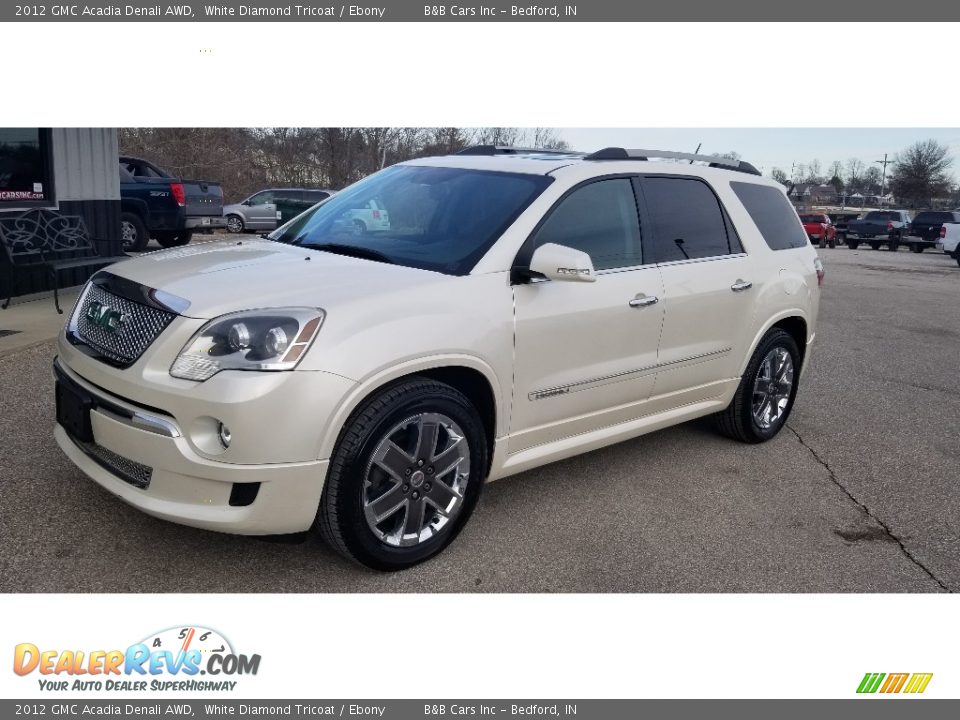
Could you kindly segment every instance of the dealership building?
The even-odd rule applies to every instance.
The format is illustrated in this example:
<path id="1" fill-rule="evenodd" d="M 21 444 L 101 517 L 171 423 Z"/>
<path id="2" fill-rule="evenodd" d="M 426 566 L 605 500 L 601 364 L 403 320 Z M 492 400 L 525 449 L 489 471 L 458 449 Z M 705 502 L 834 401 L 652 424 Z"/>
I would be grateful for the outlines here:
<path id="1" fill-rule="evenodd" d="M 120 227 L 120 195 L 118 165 L 118 136 L 115 128 L 0 128 L 0 217 L 18 215 L 35 208 L 51 209 L 66 215 L 81 215 L 100 255 L 109 257 L 121 254 Z M 50 290 L 50 281 L 43 272 L 21 271 L 22 275 L 14 284 L 15 294 L 21 296 Z M 5 252 L 0 252 L 0 297 L 5 297 L 17 271 L 11 264 Z M 63 287 L 82 284 L 96 267 L 70 269 L 61 273 L 60 282 Z"/>

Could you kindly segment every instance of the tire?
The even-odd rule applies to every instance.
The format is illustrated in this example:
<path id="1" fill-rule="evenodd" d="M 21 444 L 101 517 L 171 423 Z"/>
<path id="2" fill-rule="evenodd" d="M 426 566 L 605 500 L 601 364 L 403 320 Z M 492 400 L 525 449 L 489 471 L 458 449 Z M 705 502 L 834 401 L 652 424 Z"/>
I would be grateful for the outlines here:
<path id="1" fill-rule="evenodd" d="M 227 216 L 226 221 L 226 227 L 228 232 L 233 233 L 242 233 L 245 229 L 245 225 L 242 218 L 238 215 L 232 214 Z"/>
<path id="2" fill-rule="evenodd" d="M 393 571 L 419 564 L 440 552 L 457 536 L 474 509 L 487 473 L 487 438 L 477 411 L 462 393 L 448 385 L 420 376 L 387 387 L 359 407 L 346 422 L 333 453 L 314 528 L 327 544 L 343 556 L 375 570 Z M 417 458 L 422 429 L 436 426 L 434 448 L 444 448 L 434 454 L 433 450 Z M 454 451 L 459 464 L 446 473 L 434 472 L 431 462 Z M 420 522 L 419 539 L 406 532 L 408 515 L 418 507 L 424 510 Z M 444 515 L 426 500 L 448 502 L 455 512 L 444 520 Z M 383 515 L 376 521 L 376 504 L 386 499 Z M 374 460 L 381 455 L 393 470 Z M 465 479 L 459 471 L 465 463 L 469 467 Z M 460 482 L 460 494 L 451 489 Z"/>
<path id="3" fill-rule="evenodd" d="M 837 238 L 835 234 L 833 238 L 829 240 L 828 244 L 831 249 L 836 249 L 837 245 Z"/>
<path id="4" fill-rule="evenodd" d="M 175 234 L 162 235 L 157 237 L 157 241 L 162 247 L 167 248 L 182 246 L 188 244 L 192 238 L 192 231 L 188 230 Z"/>
<path id="5" fill-rule="evenodd" d="M 899 248 L 899 241 L 897 238 L 891 237 L 888 241 L 887 245 L 890 252 L 898 252 Z"/>
<path id="6" fill-rule="evenodd" d="M 870 246 L 873 250 L 879 250 L 881 246 L 880 242 L 873 241 L 869 242 Z"/>
<path id="7" fill-rule="evenodd" d="M 846 243 L 847 247 L 852 250 L 856 250 L 859 246 L 859 242 L 854 239 L 846 239 L 845 243 Z"/>
<path id="8" fill-rule="evenodd" d="M 353 233 L 356 235 L 363 235 L 367 233 L 367 226 L 363 221 L 358 219 L 354 219 L 352 225 Z"/>
<path id="9" fill-rule="evenodd" d="M 732 401 L 726 409 L 715 416 L 718 430 L 724 435 L 745 443 L 760 443 L 769 440 L 779 432 L 789 417 L 796 396 L 800 357 L 796 342 L 788 333 L 778 328 L 773 328 L 762 338 L 748 364 Z M 767 400 L 776 400 L 777 417 L 772 417 L 773 404 L 766 405 L 761 402 L 760 408 L 756 407 L 759 392 L 755 393 L 758 383 L 768 383 L 761 375 L 771 368 L 765 362 L 772 357 L 776 361 L 789 357 L 789 366 L 784 362 L 781 368 L 788 371 L 790 379 L 789 388 L 783 382 L 766 385 L 766 389 L 773 388 L 778 392 L 772 399 L 767 394 Z M 769 424 L 759 421 L 757 413 L 765 420 Z M 765 406 L 771 411 L 763 412 Z"/>
<path id="10" fill-rule="evenodd" d="M 910 248 L 911 252 L 919 254 L 923 252 L 924 248 L 921 244 L 917 243 L 911 243 Z"/>
<path id="11" fill-rule="evenodd" d="M 120 233 L 121 237 L 121 247 L 124 252 L 141 252 L 145 250 L 149 241 L 149 236 L 145 226 L 138 214 L 127 212 L 122 212 Z"/>

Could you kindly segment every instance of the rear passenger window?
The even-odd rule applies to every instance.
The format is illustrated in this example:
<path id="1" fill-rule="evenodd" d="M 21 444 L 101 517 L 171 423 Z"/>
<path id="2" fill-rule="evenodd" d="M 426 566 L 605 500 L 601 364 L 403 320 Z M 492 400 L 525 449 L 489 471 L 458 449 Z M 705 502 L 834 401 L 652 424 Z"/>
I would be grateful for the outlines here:
<path id="1" fill-rule="evenodd" d="M 752 183 L 731 182 L 731 187 L 742 203 L 769 247 L 774 250 L 779 250 L 803 247 L 809 244 L 809 240 L 792 206 L 783 193 L 776 188 Z"/>
<path id="2" fill-rule="evenodd" d="M 667 262 L 727 255 L 731 253 L 731 245 L 728 236 L 728 224 L 719 202 L 713 192 L 704 182 L 694 179 L 645 177 L 641 181 L 645 203 L 648 211 L 650 227 L 644 239 L 648 262 Z M 734 252 L 740 252 L 738 239 Z"/>
<path id="3" fill-rule="evenodd" d="M 640 230 L 635 198 L 631 181 L 625 177 L 594 182 L 575 190 L 554 209 L 536 235 L 535 247 L 552 242 L 588 253 L 596 270 L 629 267 L 641 264 Z"/>

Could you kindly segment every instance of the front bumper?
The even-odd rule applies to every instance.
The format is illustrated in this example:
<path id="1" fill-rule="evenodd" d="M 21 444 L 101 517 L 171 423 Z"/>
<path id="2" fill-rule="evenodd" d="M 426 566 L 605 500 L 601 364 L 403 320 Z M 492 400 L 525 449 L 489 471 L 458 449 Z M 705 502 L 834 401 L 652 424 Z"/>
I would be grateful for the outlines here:
<path id="1" fill-rule="evenodd" d="M 80 442 L 58 424 L 54 433 L 58 445 L 81 471 L 120 499 L 155 517 L 203 529 L 247 535 L 293 534 L 311 528 L 325 482 L 328 460 L 317 458 L 320 438 L 333 407 L 354 383 L 325 373 L 309 372 L 272 373 L 269 377 L 233 377 L 234 389 L 219 400 L 203 397 L 213 386 L 201 387 L 188 398 L 150 390 L 148 404 L 143 396 L 133 401 L 105 389 L 107 375 L 101 374 L 95 384 L 61 359 L 56 360 L 57 371 L 94 398 L 94 407 L 90 412 L 94 443 Z M 234 437 L 230 450 L 242 451 L 242 462 L 228 461 L 206 452 L 196 417 L 224 413 Z M 243 403 L 236 403 L 244 387 L 269 382 L 268 393 L 252 393 Z M 316 413 L 302 414 L 293 397 L 306 395 Z M 276 413 L 278 403 L 296 416 L 295 422 L 284 421 Z M 97 361 L 75 357 L 78 366 Z M 298 437 L 289 437 L 299 427 Z"/>

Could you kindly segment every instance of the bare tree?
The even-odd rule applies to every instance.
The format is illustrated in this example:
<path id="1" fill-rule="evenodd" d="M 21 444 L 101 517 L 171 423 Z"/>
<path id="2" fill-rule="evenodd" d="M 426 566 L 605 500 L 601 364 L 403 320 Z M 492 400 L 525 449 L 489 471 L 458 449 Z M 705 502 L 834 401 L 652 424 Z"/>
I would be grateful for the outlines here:
<path id="1" fill-rule="evenodd" d="M 861 191 L 862 187 L 863 176 L 865 171 L 865 166 L 862 160 L 855 158 L 849 158 L 846 163 L 846 167 L 845 184 L 848 189 L 854 192 Z"/>
<path id="2" fill-rule="evenodd" d="M 771 171 L 771 178 L 785 187 L 789 187 L 793 185 L 793 183 L 785 171 L 778 167 L 774 167 Z"/>
<path id="3" fill-rule="evenodd" d="M 237 200 L 265 187 L 278 186 L 341 188 L 389 165 L 415 157 L 452 154 L 474 143 L 493 144 L 532 144 L 537 147 L 565 149 L 565 143 L 557 130 L 552 128 L 467 128 L 341 127 L 311 128 L 280 127 L 272 128 L 127 128 L 118 133 L 122 153 L 143 157 L 179 176 L 219 180 L 229 201 Z"/>
<path id="4" fill-rule="evenodd" d="M 933 198 L 947 193 L 952 180 L 948 172 L 953 162 L 947 146 L 932 139 L 914 143 L 896 156 L 893 173 L 890 179 L 890 188 L 896 197 L 909 202 L 912 207 L 932 204 Z"/>

